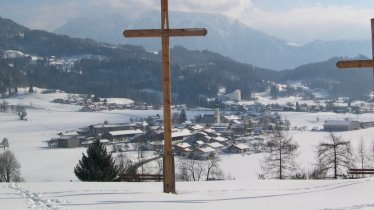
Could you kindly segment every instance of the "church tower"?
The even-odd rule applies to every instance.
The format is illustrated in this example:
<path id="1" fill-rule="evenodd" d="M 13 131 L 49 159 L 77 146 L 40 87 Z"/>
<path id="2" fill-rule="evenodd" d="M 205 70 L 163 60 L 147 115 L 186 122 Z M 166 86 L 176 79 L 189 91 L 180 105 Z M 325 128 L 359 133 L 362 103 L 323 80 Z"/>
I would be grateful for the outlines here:
<path id="1" fill-rule="evenodd" d="M 220 112 L 218 105 L 216 105 L 214 111 L 214 122 L 220 124 L 221 123 L 221 119 Z"/>

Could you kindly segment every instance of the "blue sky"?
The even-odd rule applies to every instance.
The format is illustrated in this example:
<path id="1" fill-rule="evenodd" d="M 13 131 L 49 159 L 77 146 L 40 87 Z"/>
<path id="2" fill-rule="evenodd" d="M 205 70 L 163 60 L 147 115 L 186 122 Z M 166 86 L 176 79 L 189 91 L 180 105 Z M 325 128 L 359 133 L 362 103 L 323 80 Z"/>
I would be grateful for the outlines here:
<path id="1" fill-rule="evenodd" d="M 234 19 L 237 19 L 246 24 L 252 27 L 269 34 L 289 41 L 303 44 L 318 39 L 325 40 L 370 38 L 370 19 L 374 17 L 374 0 L 169 0 L 170 10 L 206 12 L 222 14 Z M 114 13 L 127 14 L 133 16 L 138 15 L 149 9 L 158 9 L 160 0 L 46 0 L 1 0 L 0 5 L 0 16 L 10 18 L 22 24 L 35 29 L 42 29 L 52 31 L 60 26 L 70 19 L 83 16 L 97 16 Z"/>

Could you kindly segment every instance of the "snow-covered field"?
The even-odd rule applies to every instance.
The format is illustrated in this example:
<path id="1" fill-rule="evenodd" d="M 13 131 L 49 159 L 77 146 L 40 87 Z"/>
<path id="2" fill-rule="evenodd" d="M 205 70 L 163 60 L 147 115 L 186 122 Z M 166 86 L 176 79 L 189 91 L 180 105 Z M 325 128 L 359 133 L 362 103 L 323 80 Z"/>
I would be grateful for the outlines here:
<path id="1" fill-rule="evenodd" d="M 50 209 L 99 209 L 105 208 L 122 209 L 147 209 L 151 208 L 162 209 L 190 209 L 198 207 L 202 209 L 367 209 L 374 208 L 374 179 L 326 181 L 292 181 L 256 180 L 260 172 L 259 161 L 262 155 L 223 155 L 221 166 L 225 174 L 235 180 L 211 182 L 199 182 L 177 183 L 177 195 L 162 194 L 162 183 L 79 183 L 73 173 L 73 168 L 77 163 L 85 149 L 81 148 L 69 149 L 47 149 L 44 141 L 56 136 L 57 132 L 73 130 L 92 124 L 100 123 L 106 120 L 112 123 L 128 121 L 132 117 L 144 117 L 156 114 L 162 115 L 161 111 L 142 111 L 128 110 L 100 112 L 76 112 L 81 108 L 75 105 L 57 104 L 49 102 L 55 98 L 61 98 L 63 93 L 47 94 L 38 94 L 25 95 L 6 100 L 12 104 L 22 104 L 32 108 L 28 109 L 27 121 L 20 121 L 16 115 L 0 113 L 0 139 L 5 137 L 9 139 L 10 148 L 15 154 L 22 166 L 20 171 L 27 182 L 16 185 L 0 184 L 0 209 L 21 209 L 50 207 Z M 281 114 L 291 122 L 292 126 L 308 126 L 309 130 L 314 127 L 322 128 L 323 121 L 327 119 L 343 119 L 347 117 L 362 121 L 374 121 L 374 114 L 349 115 L 330 113 L 302 113 L 290 112 Z M 315 146 L 324 139 L 327 133 L 318 131 L 289 131 L 293 138 L 300 146 L 298 161 L 305 170 L 311 169 L 315 159 L 314 154 Z M 337 133 L 347 140 L 351 140 L 354 150 L 360 138 L 364 139 L 368 147 L 372 145 L 374 138 L 374 128 Z"/>
<path id="2" fill-rule="evenodd" d="M 126 209 L 137 210 L 144 209 L 172 209 L 176 210 L 199 209 L 208 210 L 237 209 L 272 210 L 276 209 L 297 210 L 321 209 L 325 210 L 352 209 L 374 209 L 373 193 L 374 185 L 374 179 L 356 180 L 318 181 L 293 181 L 263 180 L 204 182 L 189 182 L 177 183 L 178 194 L 165 194 L 161 192 L 162 183 L 74 183 L 23 183 L 18 185 L 0 184 L 1 209 L 69 209 L 73 210 Z"/>

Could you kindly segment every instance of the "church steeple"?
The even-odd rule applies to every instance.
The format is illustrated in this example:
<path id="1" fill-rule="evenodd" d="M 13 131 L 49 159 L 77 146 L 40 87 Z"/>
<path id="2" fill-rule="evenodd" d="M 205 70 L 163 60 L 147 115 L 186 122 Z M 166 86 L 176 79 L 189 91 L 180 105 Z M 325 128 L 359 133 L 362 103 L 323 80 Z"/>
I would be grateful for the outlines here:
<path id="1" fill-rule="evenodd" d="M 215 118 L 214 122 L 220 124 L 221 122 L 220 110 L 218 105 L 216 104 L 214 111 L 214 120 Z"/>

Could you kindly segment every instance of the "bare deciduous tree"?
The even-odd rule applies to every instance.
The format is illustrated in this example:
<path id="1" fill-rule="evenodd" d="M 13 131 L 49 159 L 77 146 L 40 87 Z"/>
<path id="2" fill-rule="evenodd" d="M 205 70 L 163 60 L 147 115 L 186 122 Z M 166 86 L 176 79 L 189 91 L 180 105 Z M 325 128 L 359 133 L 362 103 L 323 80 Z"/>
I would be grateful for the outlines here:
<path id="1" fill-rule="evenodd" d="M 160 175 L 161 174 L 163 173 L 163 160 L 162 159 L 158 159 L 156 162 L 157 166 L 157 169 L 156 174 Z"/>
<path id="2" fill-rule="evenodd" d="M 188 161 L 190 160 L 186 159 L 184 160 L 180 160 L 177 166 L 178 172 L 178 179 L 182 181 L 191 181 L 191 179 L 188 169 Z"/>
<path id="3" fill-rule="evenodd" d="M 9 150 L 8 150 L 0 154 L 0 181 L 3 182 L 18 182 L 23 181 L 22 176 L 21 178 L 20 167 L 21 167 L 14 154 L 14 153 Z"/>
<path id="4" fill-rule="evenodd" d="M 281 179 L 288 178 L 292 177 L 293 174 L 297 172 L 298 165 L 295 160 L 297 154 L 297 150 L 299 146 L 297 143 L 293 142 L 291 137 L 288 136 L 288 133 L 279 129 L 276 129 L 273 138 L 268 142 L 266 146 L 268 149 L 268 154 L 261 162 L 261 167 L 263 171 L 263 176 L 266 178 L 276 178 Z"/>
<path id="5" fill-rule="evenodd" d="M 223 179 L 224 177 L 223 172 L 219 166 L 219 162 L 221 162 L 221 158 L 217 155 L 213 155 L 215 156 L 212 156 L 206 160 L 181 159 L 178 163 L 177 165 L 178 179 L 184 181 L 198 181 L 202 180 L 205 175 L 206 179 L 206 180 L 217 179 Z"/>
<path id="6" fill-rule="evenodd" d="M 206 176 L 206 180 L 208 180 L 213 179 L 209 176 L 212 176 L 214 178 L 222 178 L 218 176 L 222 176 L 222 171 L 219 167 L 219 162 L 221 162 L 221 158 L 217 155 L 212 155 L 214 156 L 209 157 L 207 161 L 206 162 L 206 170 L 207 168 Z"/>
<path id="7" fill-rule="evenodd" d="M 0 112 L 7 112 L 7 111 L 9 107 L 9 103 L 5 101 L 2 101 L 0 104 Z"/>
<path id="8" fill-rule="evenodd" d="M 122 153 L 120 153 L 115 157 L 115 161 L 117 166 L 119 170 L 119 173 L 125 173 L 128 168 L 131 167 L 132 163 L 132 161 L 128 158 L 126 154 L 121 152 Z"/>
<path id="9" fill-rule="evenodd" d="M 359 166 L 361 169 L 368 168 L 369 166 L 370 157 L 368 152 L 365 146 L 365 143 L 363 138 L 361 138 L 357 149 L 357 158 L 359 165 Z M 363 177 L 364 177 L 363 173 L 362 176 Z"/>
<path id="10" fill-rule="evenodd" d="M 187 169 L 189 172 L 191 176 L 193 181 L 200 181 L 201 177 L 203 176 L 204 170 L 204 162 L 200 160 L 189 160 L 188 162 Z"/>
<path id="11" fill-rule="evenodd" d="M 317 155 L 318 161 L 317 170 L 320 174 L 319 173 L 320 178 L 325 178 L 329 176 L 329 173 L 333 173 L 333 178 L 337 179 L 340 175 L 342 177 L 346 176 L 348 169 L 353 166 L 352 154 L 351 150 L 350 141 L 343 141 L 341 137 L 336 135 L 331 131 L 327 137 L 327 142 L 322 142 L 318 145 L 317 150 Z"/>
<path id="12" fill-rule="evenodd" d="M 7 138 L 3 138 L 1 142 L 2 147 L 3 145 L 4 150 L 7 148 L 9 148 L 9 142 Z"/>

